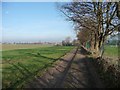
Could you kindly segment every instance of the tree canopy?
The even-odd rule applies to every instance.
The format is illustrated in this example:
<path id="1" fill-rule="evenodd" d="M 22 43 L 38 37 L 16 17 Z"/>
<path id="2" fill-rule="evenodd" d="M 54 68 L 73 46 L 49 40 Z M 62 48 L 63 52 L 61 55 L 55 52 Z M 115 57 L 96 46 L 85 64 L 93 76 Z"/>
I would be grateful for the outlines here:
<path id="1" fill-rule="evenodd" d="M 119 16 L 118 12 L 119 8 L 118 10 L 119 3 L 117 2 L 80 2 L 79 1 L 77 2 L 71 2 L 63 4 L 59 9 L 64 14 L 68 21 L 72 21 L 74 25 L 74 28 L 77 32 L 77 36 L 80 41 L 80 42 L 84 42 L 91 41 L 91 51 L 93 51 L 98 54 L 100 54 L 101 49 L 108 36 L 115 32 L 119 32 L 120 21 L 118 16 Z"/>

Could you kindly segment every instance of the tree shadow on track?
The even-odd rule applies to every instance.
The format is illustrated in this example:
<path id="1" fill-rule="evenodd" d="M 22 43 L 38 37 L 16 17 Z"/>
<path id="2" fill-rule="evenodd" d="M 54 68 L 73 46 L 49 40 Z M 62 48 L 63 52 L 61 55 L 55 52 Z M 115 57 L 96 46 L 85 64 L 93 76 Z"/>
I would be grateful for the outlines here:
<path id="1" fill-rule="evenodd" d="M 90 77 L 89 79 L 90 75 L 86 67 L 85 59 L 87 58 L 80 58 L 82 59 L 73 61 L 73 66 L 71 66 L 71 68 L 69 72 L 68 73 L 68 77 L 66 78 L 65 85 L 62 87 L 73 88 L 90 88 L 90 86 L 91 86 L 89 82 L 90 81 Z"/>
<path id="2" fill-rule="evenodd" d="M 62 65 L 64 64 L 57 63 L 53 65 L 55 66 L 51 69 L 50 67 L 45 73 L 46 74 L 40 77 L 36 77 L 32 82 L 33 83 L 29 82 L 27 87 L 25 88 L 56 88 L 61 87 L 62 83 L 64 80 L 64 78 L 68 72 L 72 62 L 66 60 L 61 58 L 60 61 L 61 62 L 62 60 L 62 62 L 67 64 L 67 66 Z"/>
<path id="3" fill-rule="evenodd" d="M 63 58 L 60 58 L 58 63 L 55 63 L 53 68 L 49 68 L 45 73 L 44 75 L 43 73 L 43 75 L 39 77 L 39 76 L 35 78 L 32 82 L 28 83 L 28 86 L 25 88 L 57 88 L 62 87 L 62 84 L 69 70 L 73 59 L 75 55 L 74 55 L 72 59 L 71 60 L 67 60 Z M 76 51 L 78 50 L 73 50 L 75 51 L 72 51 L 69 53 L 76 54 Z"/>
<path id="4" fill-rule="evenodd" d="M 29 79 L 34 78 L 37 74 L 37 73 L 46 69 L 49 67 L 52 67 L 52 64 L 57 60 L 54 60 L 50 63 L 45 64 L 47 63 L 39 60 L 34 60 L 35 62 L 42 63 L 44 66 L 42 68 L 35 70 L 37 71 L 32 72 L 25 66 L 22 64 L 18 62 L 19 63 L 15 64 L 9 62 L 9 64 L 13 66 L 13 68 L 14 68 L 18 71 L 19 71 L 20 74 L 21 72 L 22 77 L 19 77 L 15 74 L 18 74 L 16 72 L 12 73 L 16 75 L 17 79 L 15 82 L 11 82 L 9 86 L 6 88 L 15 88 L 22 84 L 23 83 L 28 81 Z"/>
<path id="5" fill-rule="evenodd" d="M 91 62 L 90 58 L 85 55 L 89 55 L 89 52 L 88 52 L 83 48 L 79 50 L 78 49 L 78 53 L 80 58 L 77 58 L 79 59 L 73 61 L 71 67 L 70 72 L 69 70 L 68 75 L 65 82 L 64 83 L 63 87 L 70 88 L 104 88 L 104 86 L 101 81 L 99 75 L 97 74 L 95 69 L 94 68 L 94 67 Z"/>

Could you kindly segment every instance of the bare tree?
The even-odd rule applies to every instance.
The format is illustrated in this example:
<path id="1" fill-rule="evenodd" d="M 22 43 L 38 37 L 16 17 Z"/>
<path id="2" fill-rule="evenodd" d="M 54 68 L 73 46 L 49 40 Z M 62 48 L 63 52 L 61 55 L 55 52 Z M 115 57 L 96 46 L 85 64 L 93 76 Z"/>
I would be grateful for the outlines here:
<path id="1" fill-rule="evenodd" d="M 65 40 L 62 41 L 62 45 L 65 46 L 70 46 L 72 44 L 70 42 L 71 38 L 70 37 L 66 37 Z"/>
<path id="2" fill-rule="evenodd" d="M 60 11 L 68 18 L 66 19 L 73 22 L 75 26 L 75 28 L 79 28 L 77 30 L 81 31 L 83 27 L 87 29 L 84 29 L 84 30 L 88 29 L 86 30 L 91 30 L 94 36 L 94 49 L 95 53 L 100 54 L 101 48 L 104 44 L 104 43 L 109 35 L 111 35 L 114 31 L 118 31 L 119 24 L 119 20 L 117 16 L 118 3 L 114 2 L 72 2 L 65 4 L 61 6 Z"/>
<path id="3" fill-rule="evenodd" d="M 116 2 L 117 6 L 117 15 L 120 20 L 120 0 L 117 4 Z"/>
<path id="4" fill-rule="evenodd" d="M 70 43 L 71 38 L 69 36 L 65 38 L 65 42 L 68 43 Z"/>

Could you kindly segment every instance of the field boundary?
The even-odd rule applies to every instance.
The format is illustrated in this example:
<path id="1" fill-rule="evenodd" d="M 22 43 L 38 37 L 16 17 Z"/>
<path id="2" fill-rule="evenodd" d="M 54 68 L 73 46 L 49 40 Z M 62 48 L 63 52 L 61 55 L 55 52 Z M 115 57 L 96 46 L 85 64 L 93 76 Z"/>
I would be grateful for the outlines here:
<path id="1" fill-rule="evenodd" d="M 18 62 L 17 65 L 11 62 L 11 60 L 8 60 L 8 62 L 6 62 L 13 66 L 17 69 L 19 70 L 17 71 L 20 71 L 25 77 L 22 78 L 18 77 L 20 80 L 16 80 L 15 82 L 11 83 L 10 84 L 7 88 L 15 88 L 19 86 L 22 87 L 24 86 L 24 83 L 26 83 L 31 80 L 35 78 L 34 77 L 38 76 L 39 75 L 37 74 L 42 75 L 42 73 L 46 72 L 48 69 L 49 68 L 53 67 L 55 62 L 60 61 L 60 59 L 68 53 L 72 51 L 74 49 L 70 50 L 69 50 L 63 54 L 58 58 L 57 59 L 51 58 L 48 59 L 54 60 L 53 61 L 46 64 L 45 64 L 43 68 L 39 69 L 38 70 L 33 73 L 35 74 L 33 74 L 28 70 L 27 69 L 25 66 Z"/>
<path id="2" fill-rule="evenodd" d="M 62 86 L 62 82 L 65 78 L 67 74 L 68 69 L 71 65 L 72 61 L 74 58 L 77 52 L 78 48 L 75 48 L 73 49 L 65 55 L 63 56 L 68 56 L 68 55 L 71 51 L 75 50 L 75 52 L 73 56 L 71 56 L 71 59 L 68 59 L 69 61 L 66 60 L 64 61 L 63 57 L 58 60 L 58 61 L 54 63 L 54 66 L 47 69 L 42 75 L 37 77 L 32 81 L 31 81 L 27 84 L 26 84 L 25 88 L 41 88 L 46 86 L 47 87 L 49 88 L 52 87 L 56 88 Z M 49 79 L 53 77 L 54 78 L 53 81 L 49 81 L 52 83 L 49 83 L 51 85 L 46 85 L 44 86 L 43 83 L 45 84 L 46 81 L 46 84 L 49 84 L 47 82 L 52 79 Z M 63 64 L 58 64 L 60 63 L 65 63 Z M 53 76 L 50 75 L 55 75 L 55 77 Z M 62 68 L 62 72 L 61 70 Z M 58 74 L 59 73 L 61 74 Z M 46 80 L 43 80 L 44 79 Z"/>

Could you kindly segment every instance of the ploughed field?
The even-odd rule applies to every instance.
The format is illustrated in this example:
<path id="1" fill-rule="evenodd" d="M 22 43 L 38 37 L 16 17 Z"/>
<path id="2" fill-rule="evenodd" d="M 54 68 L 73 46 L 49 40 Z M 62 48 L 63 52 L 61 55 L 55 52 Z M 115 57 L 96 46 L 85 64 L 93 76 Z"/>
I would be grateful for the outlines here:
<path id="1" fill-rule="evenodd" d="M 52 65 L 53 65 L 55 61 L 59 60 L 60 57 L 64 55 L 75 47 L 71 46 L 49 46 L 51 47 L 46 46 L 48 47 L 43 47 L 28 49 L 18 49 L 12 50 L 2 51 L 2 87 L 5 88 L 20 88 L 26 84 L 27 82 L 27 81 L 31 80 L 37 76 L 41 75 L 45 70 L 47 70 L 48 67 L 52 67 Z"/>

